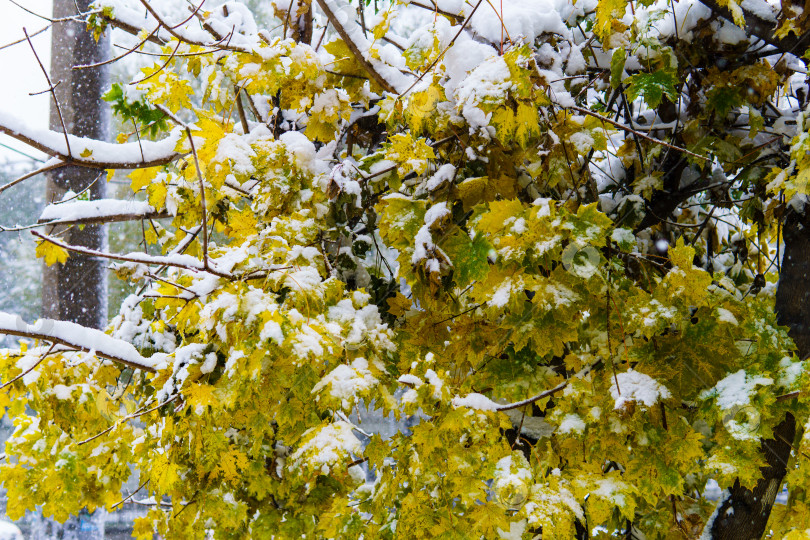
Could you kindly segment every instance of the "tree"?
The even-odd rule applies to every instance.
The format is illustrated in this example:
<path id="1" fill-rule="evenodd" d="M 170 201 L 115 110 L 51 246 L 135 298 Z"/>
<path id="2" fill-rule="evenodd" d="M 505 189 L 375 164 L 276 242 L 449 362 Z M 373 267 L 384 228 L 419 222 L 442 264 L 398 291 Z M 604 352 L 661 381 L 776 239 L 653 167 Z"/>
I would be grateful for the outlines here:
<path id="1" fill-rule="evenodd" d="M 59 265 L 78 254 L 106 259 L 121 277 L 140 285 L 103 332 L 64 322 L 27 323 L 0 314 L 0 330 L 30 340 L 4 355 L 2 397 L 17 427 L 0 470 L 12 517 L 36 505 L 60 519 L 83 508 L 116 508 L 136 498 L 153 507 L 135 535 L 293 538 L 593 538 L 759 538 L 766 534 L 800 539 L 809 528 L 807 447 L 807 258 L 808 145 L 806 59 L 808 19 L 790 4 L 778 13 L 766 2 L 627 2 L 379 3 L 351 7 L 336 0 L 275 5 L 278 28 L 258 30 L 248 8 L 236 2 L 162 11 L 147 1 L 103 0 L 86 17 L 97 36 L 116 26 L 139 40 L 121 53 L 157 55 L 133 84 L 115 84 L 105 98 L 136 128 L 110 143 L 32 130 L 2 112 L 0 129 L 56 157 L 49 167 L 68 165 L 98 169 L 129 169 L 135 200 L 52 204 L 40 218 L 50 226 L 142 218 L 151 252 L 120 254 L 78 246 L 35 230 L 44 262 Z M 379 414 L 419 419 L 390 438 L 365 432 L 362 421 Z M 120 485 L 134 474 L 141 488 L 122 498 Z M 705 496 L 709 480 L 723 488 L 719 501 Z M 773 504 L 785 484 L 791 487 L 787 504 Z M 171 226 L 147 221 L 170 215 Z"/>

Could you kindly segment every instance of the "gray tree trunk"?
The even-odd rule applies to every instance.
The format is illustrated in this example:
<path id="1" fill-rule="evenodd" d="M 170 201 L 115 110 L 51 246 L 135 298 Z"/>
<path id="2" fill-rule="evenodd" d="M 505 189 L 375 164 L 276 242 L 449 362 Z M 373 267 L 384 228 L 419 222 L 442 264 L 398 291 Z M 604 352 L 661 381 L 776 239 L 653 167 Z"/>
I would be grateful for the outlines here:
<path id="1" fill-rule="evenodd" d="M 736 482 L 725 499 L 718 505 L 710 536 L 714 540 L 758 540 L 764 535 L 774 502 L 786 474 L 796 430 L 796 420 L 789 412 L 783 421 L 774 428 L 775 438 L 761 441 L 761 446 L 767 465 L 761 469 L 762 476 L 753 490 L 745 489 Z M 810 356 L 810 280 L 810 220 L 807 207 L 802 215 L 789 209 L 783 228 L 784 252 L 776 296 L 775 307 L 779 324 L 788 326 L 790 335 L 796 344 L 799 356 L 804 359 Z"/>
<path id="2" fill-rule="evenodd" d="M 51 51 L 51 77 L 53 84 L 62 81 L 55 89 L 67 131 L 74 135 L 104 140 L 109 137 L 110 115 L 109 108 L 100 96 L 107 90 L 108 76 L 106 67 L 78 70 L 72 70 L 72 66 L 98 62 L 109 58 L 108 36 L 104 36 L 97 43 L 82 21 L 54 24 Z M 72 253 L 65 264 L 44 267 L 42 309 L 44 317 L 70 321 L 94 328 L 103 328 L 107 321 L 107 278 L 105 261 Z M 93 199 L 104 198 L 106 190 L 106 180 L 104 171 L 79 167 L 65 167 L 48 175 L 45 199 L 49 202 L 61 200 L 68 190 L 78 193 L 88 188 L 89 197 Z M 106 226 L 94 225 L 52 231 L 71 244 L 97 249 L 106 248 Z M 75 15 L 77 6 L 84 12 L 92 0 L 53 0 L 53 18 L 60 18 Z M 57 131 L 63 131 L 56 105 L 51 103 L 50 128 Z"/>

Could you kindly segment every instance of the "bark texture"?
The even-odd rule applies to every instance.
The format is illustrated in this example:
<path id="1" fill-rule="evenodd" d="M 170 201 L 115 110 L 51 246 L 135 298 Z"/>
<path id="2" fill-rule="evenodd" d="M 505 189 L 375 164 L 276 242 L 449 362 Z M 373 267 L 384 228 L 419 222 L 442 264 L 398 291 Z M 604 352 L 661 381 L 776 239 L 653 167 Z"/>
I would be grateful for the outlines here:
<path id="1" fill-rule="evenodd" d="M 107 89 L 108 75 L 106 66 L 74 71 L 72 66 L 95 63 L 107 59 L 109 54 L 109 44 L 106 36 L 97 42 L 81 21 L 54 24 L 51 52 L 51 80 L 57 85 L 56 92 L 67 132 L 75 135 L 102 140 L 109 138 L 110 114 L 107 104 L 100 97 Z M 72 253 L 65 264 L 44 267 L 42 312 L 44 317 L 70 321 L 94 328 L 102 328 L 106 325 L 107 270 L 103 260 Z M 61 200 L 68 190 L 78 193 L 87 190 L 91 199 L 104 198 L 106 190 L 106 179 L 103 171 L 79 167 L 66 167 L 49 174 L 46 189 L 47 202 Z M 98 250 L 106 248 L 106 228 L 102 225 L 90 225 L 82 227 L 62 227 L 53 231 L 69 243 Z M 53 18 L 60 18 L 75 15 L 77 6 L 83 11 L 87 10 L 91 0 L 53 0 Z M 56 105 L 51 103 L 50 128 L 61 132 L 62 126 Z"/>
<path id="2" fill-rule="evenodd" d="M 786 474 L 796 430 L 795 418 L 789 413 L 774 430 L 775 438 L 762 441 L 762 450 L 768 465 L 762 468 L 762 476 L 753 490 L 742 488 L 737 481 L 730 491 L 730 495 L 720 504 L 711 531 L 713 540 L 750 540 L 762 538 L 776 497 Z M 785 219 L 783 233 L 784 253 L 776 296 L 776 310 L 778 323 L 789 327 L 790 335 L 796 344 L 801 358 L 810 357 L 810 288 L 807 280 L 810 268 L 810 221 L 806 216 L 790 210 Z"/>

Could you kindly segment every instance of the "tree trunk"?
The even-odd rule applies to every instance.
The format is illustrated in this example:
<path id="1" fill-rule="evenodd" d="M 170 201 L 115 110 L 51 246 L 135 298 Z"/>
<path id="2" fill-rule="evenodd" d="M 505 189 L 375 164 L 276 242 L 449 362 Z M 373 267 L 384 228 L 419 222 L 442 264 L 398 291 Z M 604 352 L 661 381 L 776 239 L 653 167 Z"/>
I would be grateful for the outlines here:
<path id="1" fill-rule="evenodd" d="M 774 430 L 775 439 L 762 440 L 762 450 L 768 465 L 762 468 L 762 476 L 753 490 L 742 488 L 738 482 L 729 490 L 729 495 L 719 504 L 711 530 L 711 538 L 715 540 L 747 540 L 760 539 L 764 534 L 775 498 L 779 491 L 786 473 L 793 440 L 796 433 L 796 424 L 794 416 L 788 413 L 785 418 Z M 799 356 L 804 359 L 810 356 L 810 289 L 807 278 L 810 271 L 810 220 L 804 215 L 790 210 L 785 220 L 783 232 L 784 252 L 776 297 L 775 307 L 779 324 L 789 327 L 790 335 L 796 344 Z"/>
<path id="2" fill-rule="evenodd" d="M 97 42 L 81 21 L 54 24 L 51 51 L 51 76 L 53 84 L 58 84 L 56 92 L 65 126 L 70 134 L 102 140 L 109 138 L 110 111 L 100 97 L 106 90 L 108 79 L 107 66 L 81 70 L 72 70 L 72 66 L 98 62 L 109 58 L 109 43 L 106 35 Z M 106 299 L 107 287 L 106 263 L 102 260 L 72 253 L 65 264 L 43 267 L 43 317 L 70 321 L 96 328 L 103 328 L 107 321 Z M 104 198 L 106 190 L 106 179 L 103 171 L 78 167 L 65 167 L 48 175 L 45 199 L 49 202 L 61 200 L 68 189 L 78 194 L 86 189 L 90 199 Z M 101 224 L 83 227 L 61 228 L 51 231 L 70 243 L 94 249 L 104 249 L 106 245 L 106 227 Z M 53 0 L 53 17 L 58 18 L 76 15 L 76 6 L 86 12 L 91 0 Z M 51 103 L 50 128 L 62 132 L 62 123 L 55 103 Z"/>

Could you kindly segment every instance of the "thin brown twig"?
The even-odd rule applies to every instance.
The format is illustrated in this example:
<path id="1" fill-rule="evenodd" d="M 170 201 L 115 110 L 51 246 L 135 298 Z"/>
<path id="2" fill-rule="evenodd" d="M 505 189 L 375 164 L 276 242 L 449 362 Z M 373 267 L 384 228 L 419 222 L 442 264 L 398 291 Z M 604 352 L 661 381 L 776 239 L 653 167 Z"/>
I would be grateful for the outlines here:
<path id="1" fill-rule="evenodd" d="M 239 52 L 250 53 L 250 51 L 242 47 L 232 46 L 229 42 L 223 45 L 219 43 L 214 45 L 207 43 L 201 42 L 191 39 L 177 31 L 177 27 L 171 26 L 163 20 L 163 19 L 151 5 L 147 0 L 140 0 L 142 4 L 146 9 L 155 19 L 161 27 L 165 28 L 169 34 L 176 38 L 179 41 L 193 45 L 196 45 L 204 47 L 210 47 L 215 46 L 224 49 Z M 200 15 L 196 12 L 191 15 Z"/>
<path id="2" fill-rule="evenodd" d="M 33 171 L 27 173 L 1 186 L 0 187 L 0 193 L 20 183 L 25 180 L 42 173 L 57 169 L 66 166 L 67 162 L 56 162 L 58 163 L 47 164 Z"/>
<path id="3" fill-rule="evenodd" d="M 72 16 L 54 19 L 40 14 L 23 6 L 15 0 L 8 0 L 8 1 L 24 11 L 34 16 L 47 21 L 51 23 L 75 21 L 80 21 L 87 15 L 100 13 L 100 10 L 92 10 L 85 13 L 78 13 Z"/>
<path id="4" fill-rule="evenodd" d="M 163 71 L 172 60 L 175 56 L 182 42 L 178 40 L 177 44 L 172 52 L 166 60 L 158 69 L 146 76 L 142 78 L 128 83 L 130 85 L 135 85 L 146 81 Z"/>
<path id="5" fill-rule="evenodd" d="M 23 27 L 23 31 L 33 53 L 45 77 L 55 104 L 64 135 L 67 149 L 67 155 L 71 157 L 71 152 L 68 134 L 60 105 L 55 92 L 55 87 L 52 83 L 48 73 L 41 61 L 32 43 L 25 27 Z"/>
<path id="6" fill-rule="evenodd" d="M 234 275 L 211 268 L 209 264 L 207 267 L 201 265 L 200 267 L 169 260 L 169 257 L 144 256 L 144 258 L 140 259 L 131 255 L 123 255 L 99 251 L 65 243 L 36 231 L 32 231 L 32 235 L 36 236 L 41 239 L 70 251 L 87 255 L 114 260 L 150 265 L 156 265 L 173 267 L 196 272 L 204 271 L 216 276 L 232 280 L 237 278 Z"/>
<path id="7" fill-rule="evenodd" d="M 96 439 L 113 430 L 117 426 L 124 422 L 150 413 L 165 405 L 174 401 L 180 395 L 176 395 L 171 398 L 145 411 L 146 405 L 137 411 L 117 421 L 104 430 L 76 444 L 80 446 L 84 445 Z"/>
<path id="8" fill-rule="evenodd" d="M 550 389 L 531 397 L 521 401 L 503 405 L 497 407 L 496 411 L 505 411 L 519 408 L 535 402 L 539 400 L 552 395 L 566 388 L 570 381 L 569 379 Z M 584 368 L 573 377 L 580 378 L 586 376 L 599 362 L 597 362 Z"/>
<path id="9" fill-rule="evenodd" d="M 416 1 L 409 2 L 408 6 L 409 5 L 419 7 L 432 12 L 440 14 L 452 19 L 456 23 L 463 21 L 463 16 L 456 14 L 451 13 L 440 8 L 431 0 L 431 6 L 426 5 Z"/>
<path id="10" fill-rule="evenodd" d="M 709 162 L 713 161 L 710 158 L 696 153 L 689 150 L 666 142 L 636 130 L 619 122 L 584 108 L 574 105 L 563 106 L 563 108 L 574 110 L 578 112 L 592 116 L 604 122 L 606 122 L 622 130 L 649 141 L 686 154 L 691 156 Z"/>
<path id="11" fill-rule="evenodd" d="M 420 82 L 426 74 L 430 73 L 434 67 L 438 64 L 447 52 L 464 30 L 469 23 L 472 17 L 483 2 L 483 0 L 479 0 L 476 4 L 462 24 L 457 32 L 450 42 L 437 57 L 413 83 L 405 91 L 400 94 L 400 97 L 404 96 Z"/>
<path id="12" fill-rule="evenodd" d="M 2 50 L 26 41 L 26 36 L 15 41 L 8 43 L 4 45 L 0 46 L 0 50 Z M 30 37 L 34 37 L 46 31 L 51 28 L 52 24 L 49 25 L 31 34 L 30 33 Z"/>
<path id="13" fill-rule="evenodd" d="M 194 160 L 200 189 L 202 218 L 203 261 L 203 265 L 206 270 L 208 269 L 208 241 L 207 218 L 207 212 L 204 183 L 201 169 L 190 128 L 186 125 L 186 131 Z"/>
<path id="14" fill-rule="evenodd" d="M 52 343 L 48 350 L 41 357 L 37 362 L 26 370 L 22 372 L 18 375 L 0 386 L 0 390 L 4 389 L 23 377 L 32 371 L 44 361 L 51 353 L 56 345 L 55 343 Z"/>
<path id="15" fill-rule="evenodd" d="M 238 113 L 243 130 L 244 135 L 249 133 L 249 126 L 241 99 L 241 93 L 242 89 L 237 85 L 234 86 L 236 104 Z"/>
<path id="16" fill-rule="evenodd" d="M 78 70 L 99 67 L 113 63 L 123 58 L 132 53 L 142 46 L 154 36 L 160 28 L 158 25 L 147 37 L 142 39 L 142 40 L 122 54 L 116 57 L 96 63 L 88 64 L 76 65 L 71 68 L 74 70 Z"/>
<path id="17" fill-rule="evenodd" d="M 114 509 L 119 506 L 126 503 L 134 497 L 140 490 L 144 488 L 149 481 L 149 479 L 147 479 L 134 491 L 128 496 L 117 503 L 110 508 Z"/>
<path id="18" fill-rule="evenodd" d="M 317 0 L 319 5 L 326 15 L 329 20 L 354 56 L 356 60 L 383 89 L 389 93 L 396 94 L 396 90 L 373 66 L 363 55 L 356 43 L 353 42 L 345 28 L 341 24 L 336 15 L 331 9 L 326 0 Z"/>
<path id="19" fill-rule="evenodd" d="M 142 160 L 145 161 L 145 156 L 143 150 L 142 143 L 139 132 L 139 129 L 135 120 L 134 117 L 131 117 L 131 120 L 135 129 L 135 131 L 139 147 L 140 152 L 142 157 Z"/>

